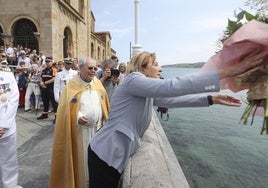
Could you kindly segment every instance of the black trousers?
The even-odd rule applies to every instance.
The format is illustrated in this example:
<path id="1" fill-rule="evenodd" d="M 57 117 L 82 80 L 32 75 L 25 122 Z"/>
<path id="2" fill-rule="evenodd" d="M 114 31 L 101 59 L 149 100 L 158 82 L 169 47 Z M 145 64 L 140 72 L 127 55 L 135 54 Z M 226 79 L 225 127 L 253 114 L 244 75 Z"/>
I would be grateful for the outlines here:
<path id="1" fill-rule="evenodd" d="M 118 188 L 119 182 L 121 175 L 115 168 L 109 166 L 96 155 L 91 149 L 90 145 L 89 144 L 88 151 L 88 161 L 89 181 L 89 187 L 92 188 Z"/>
<path id="2" fill-rule="evenodd" d="M 49 103 L 50 101 L 53 107 L 54 113 L 58 112 L 57 111 L 58 103 L 55 101 L 54 94 L 53 86 L 49 86 L 46 88 L 41 88 L 41 95 L 43 103 L 44 108 L 43 113 L 47 114 L 49 110 Z"/>

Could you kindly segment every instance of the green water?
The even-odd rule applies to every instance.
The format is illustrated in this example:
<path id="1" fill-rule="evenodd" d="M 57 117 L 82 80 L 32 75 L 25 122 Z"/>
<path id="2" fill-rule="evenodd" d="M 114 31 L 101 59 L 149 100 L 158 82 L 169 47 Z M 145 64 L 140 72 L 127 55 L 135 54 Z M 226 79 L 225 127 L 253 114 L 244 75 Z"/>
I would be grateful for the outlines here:
<path id="1" fill-rule="evenodd" d="M 226 107 L 218 105 L 214 105 L 209 107 L 195 108 L 191 108 L 169 109 L 170 120 L 161 122 L 181 166 L 189 183 L 192 188 L 263 188 L 268 187 L 268 135 L 259 135 L 262 123 L 262 117 L 256 117 L 253 126 L 239 124 L 239 120 L 246 106 L 245 102 L 240 108 L 230 107 Z M 167 78 L 177 75 L 182 75 L 192 73 L 198 71 L 197 69 L 173 69 L 169 68 L 164 70 L 163 76 Z M 241 92 L 235 94 L 229 91 L 221 91 L 235 96 L 245 101 L 245 92 Z"/>

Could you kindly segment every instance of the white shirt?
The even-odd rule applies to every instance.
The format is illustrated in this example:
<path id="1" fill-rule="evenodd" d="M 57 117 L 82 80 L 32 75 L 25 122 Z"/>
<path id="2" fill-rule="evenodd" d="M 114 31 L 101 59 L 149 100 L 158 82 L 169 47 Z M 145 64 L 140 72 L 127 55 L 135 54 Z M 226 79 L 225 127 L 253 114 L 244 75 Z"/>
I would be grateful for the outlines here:
<path id="1" fill-rule="evenodd" d="M 54 84 L 54 93 L 55 101 L 58 102 L 59 102 L 61 94 L 62 93 L 65 86 L 68 82 L 70 80 L 74 77 L 73 76 L 77 74 L 77 71 L 70 69 L 68 70 L 64 68 L 63 69 L 61 72 L 57 72 L 55 77 Z"/>
<path id="2" fill-rule="evenodd" d="M 42 65 L 44 64 L 45 66 L 45 61 L 46 57 L 47 56 L 43 55 L 40 57 L 40 61 Z"/>
<path id="3" fill-rule="evenodd" d="M 121 73 L 120 71 L 119 79 L 120 77 L 120 82 L 124 80 L 123 79 L 126 77 L 126 73 Z"/>
<path id="4" fill-rule="evenodd" d="M 10 57 L 14 57 L 15 53 L 14 55 L 14 49 L 12 47 L 8 47 L 6 50 L 7 56 Z"/>
<path id="5" fill-rule="evenodd" d="M 30 60 L 31 62 L 30 58 L 26 57 L 24 59 L 21 57 L 18 58 L 18 62 L 17 66 L 19 66 L 19 63 L 22 61 L 26 62 L 25 63 L 25 68 L 29 68 L 31 65 Z"/>

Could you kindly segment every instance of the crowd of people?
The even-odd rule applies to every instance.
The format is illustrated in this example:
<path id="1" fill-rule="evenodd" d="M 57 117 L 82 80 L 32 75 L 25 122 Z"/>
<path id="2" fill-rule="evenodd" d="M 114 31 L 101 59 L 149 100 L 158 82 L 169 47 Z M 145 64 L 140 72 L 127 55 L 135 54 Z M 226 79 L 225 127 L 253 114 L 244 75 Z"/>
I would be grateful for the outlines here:
<path id="1" fill-rule="evenodd" d="M 19 91 L 19 104 L 18 108 L 22 109 L 26 112 L 31 112 L 35 111 L 37 113 L 42 103 L 44 108 L 41 115 L 36 120 L 40 120 L 48 118 L 48 112 L 51 111 L 50 106 L 51 104 L 56 117 L 57 105 L 59 96 L 63 89 L 63 86 L 66 85 L 67 81 L 71 79 L 74 74 L 78 72 L 77 58 L 67 58 L 58 61 L 54 61 L 52 57 L 44 55 L 43 51 L 38 54 L 35 49 L 24 48 L 21 46 L 13 47 L 8 44 L 5 46 L 0 46 L 0 58 L 1 66 L 4 67 L 10 68 L 14 75 L 17 82 L 18 87 Z"/>
<path id="2" fill-rule="evenodd" d="M 18 86 L 20 95 L 19 96 L 19 104 L 18 108 L 23 109 L 27 112 L 36 111 L 37 113 L 42 103 L 44 107 L 42 114 L 36 120 L 41 120 L 49 117 L 47 112 L 54 111 L 56 117 L 57 107 L 62 92 L 64 87 L 67 83 L 79 70 L 77 58 L 67 58 L 55 62 L 52 57 L 48 56 L 48 58 L 42 51 L 38 54 L 35 49 L 25 48 L 21 46 L 13 47 L 9 44 L 5 46 L 0 46 L 0 61 L 2 67 L 9 67 L 14 73 Z M 101 80 L 110 97 L 117 86 L 120 80 L 123 80 L 126 70 L 126 63 L 121 63 L 118 67 L 118 59 L 116 56 L 112 56 L 102 62 L 98 62 L 98 68 L 96 76 Z M 116 74 L 111 75 L 113 71 L 117 71 Z M 50 109 L 50 105 L 53 107 Z M 54 124 L 56 119 L 55 117 Z"/>
<path id="3" fill-rule="evenodd" d="M 28 113 L 35 112 L 35 116 L 42 105 L 43 107 L 42 113 L 35 119 L 39 120 L 46 119 L 50 111 L 55 112 L 55 118 L 52 123 L 58 122 L 65 121 L 65 115 L 67 103 L 69 95 L 64 94 L 64 89 L 68 82 L 73 79 L 74 80 L 70 83 L 71 87 L 67 87 L 66 90 L 74 89 L 74 92 L 81 94 L 81 102 L 77 102 L 77 106 L 75 116 L 69 115 L 72 119 L 70 127 L 80 125 L 80 133 L 82 137 L 83 148 L 81 151 L 84 151 L 83 160 L 85 164 L 84 171 L 88 181 L 87 164 L 87 144 L 96 132 L 102 125 L 108 117 L 109 106 L 108 89 L 103 87 L 103 83 L 94 76 L 98 72 L 102 78 L 102 71 L 106 71 L 105 61 L 111 61 L 115 70 L 118 60 L 115 55 L 101 63 L 89 58 L 82 58 L 80 62 L 75 58 L 65 58 L 59 61 L 54 61 L 52 57 L 46 56 L 43 52 L 37 53 L 36 50 L 32 50 L 18 46 L 13 48 L 9 44 L 0 47 L 0 67 L 1 71 L 0 79 L 7 81 L 7 76 L 2 76 L 2 71 L 15 79 L 8 79 L 11 83 L 0 84 L 0 89 L 5 88 L 11 90 L 8 86 L 13 86 L 12 91 L 16 93 L 17 98 L 13 94 L 13 115 L 15 115 L 18 108 Z M 17 183 L 18 173 L 17 168 L 16 149 L 14 129 L 16 131 L 15 118 L 12 115 L 11 119 L 13 124 L 11 141 L 5 142 L 8 145 L 0 145 L 4 147 L 14 146 L 12 152 L 8 155 L 12 155 L 14 169 L 12 172 L 13 176 L 7 177 L 5 172 L 10 173 L 1 162 L 8 160 L 6 157 L 0 157 L 4 161 L 0 161 L 2 176 L 2 183 L 5 188 L 13 188 Z M 6 125 L 1 125 L 2 117 L 0 117 L 0 141 L 12 131 L 6 131 Z M 105 78 L 106 81 L 113 80 L 114 86 L 119 84 L 119 75 L 111 75 L 110 73 L 109 78 Z M 6 90 L 2 92 L 0 90 L 1 101 L 3 102 L 6 96 L 1 96 Z M 88 61 L 94 67 L 91 71 L 88 67 Z M 92 79 L 94 80 L 94 84 L 91 83 L 90 87 L 86 84 Z M 57 130 L 61 130 L 61 126 L 57 125 L 55 131 L 56 136 Z M 125 69 L 120 68 L 122 73 L 121 76 L 125 73 Z M 89 71 L 93 72 L 89 78 L 88 75 Z M 92 91 L 92 88 L 96 88 L 97 92 Z M 57 113 L 58 109 L 60 114 L 57 119 Z M 82 84 L 80 87 L 72 87 L 77 85 Z M 55 143 L 62 141 L 55 139 Z M 95 118 L 96 122 L 92 121 L 91 118 Z M 73 110 L 68 113 L 72 114 Z M 58 152 L 55 148 L 53 151 Z M 10 101 L 7 97 L 6 101 Z M 93 108 L 88 108 L 89 105 Z M 99 101 L 96 99 L 103 99 Z M 60 103 L 61 100 L 65 102 Z M 4 114 L 3 112 L 0 116 Z"/>
<path id="4" fill-rule="evenodd" d="M 78 60 L 74 58 L 68 58 L 55 62 L 53 58 L 42 53 L 37 54 L 36 50 L 31 50 L 21 47 L 13 48 L 8 44 L 0 49 L 0 147 L 4 149 L 12 146 L 9 152 L 0 152 L 0 169 L 2 173 L 2 182 L 5 188 L 13 188 L 17 186 L 18 176 L 18 168 L 16 148 L 16 128 L 15 115 L 18 107 L 27 112 L 40 109 L 41 103 L 43 107 L 41 115 L 37 117 L 38 121 L 47 118 L 51 107 L 55 115 L 54 122 L 55 126 L 51 162 L 49 188 L 63 187 L 68 188 L 79 188 L 88 187 L 93 188 L 118 187 L 121 175 L 129 159 L 140 146 L 140 140 L 151 122 L 153 106 L 159 106 L 168 108 L 181 107 L 192 107 L 209 106 L 215 104 L 230 106 L 241 106 L 241 101 L 231 96 L 218 94 L 211 96 L 206 92 L 218 92 L 220 88 L 220 80 L 229 77 L 238 75 L 262 63 L 268 52 L 251 53 L 237 64 L 221 69 L 216 72 L 201 73 L 180 78 L 168 79 L 160 79 L 162 70 L 157 61 L 156 54 L 147 52 L 141 52 L 133 56 L 129 64 L 119 63 L 118 57 L 114 56 L 106 59 L 101 63 L 90 57 L 82 57 Z M 6 113 L 12 113 L 9 117 Z"/>

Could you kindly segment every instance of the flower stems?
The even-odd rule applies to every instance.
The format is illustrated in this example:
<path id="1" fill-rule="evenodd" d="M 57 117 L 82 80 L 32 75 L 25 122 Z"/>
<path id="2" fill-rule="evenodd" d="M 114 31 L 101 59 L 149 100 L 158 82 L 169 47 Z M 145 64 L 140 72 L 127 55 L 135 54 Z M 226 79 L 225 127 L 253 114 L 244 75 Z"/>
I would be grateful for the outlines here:
<path id="1" fill-rule="evenodd" d="M 240 120 L 240 122 L 242 122 L 245 126 L 247 123 L 248 117 L 250 116 L 251 112 L 252 111 L 254 106 L 255 106 L 255 102 L 253 101 L 251 101 L 246 108 Z"/>
<path id="2" fill-rule="evenodd" d="M 268 134 L 268 98 L 264 99 L 261 99 L 250 101 L 243 114 L 240 120 L 244 125 L 247 125 L 249 116 L 252 115 L 252 118 L 251 125 L 253 124 L 254 118 L 257 108 L 261 106 L 261 105 L 263 101 L 264 107 L 264 116 L 262 128 L 260 134 L 264 134 L 262 133 L 266 132 L 264 133 Z"/>
<path id="3" fill-rule="evenodd" d="M 266 98 L 264 104 L 264 115 L 263 126 L 261 132 L 262 135 L 265 130 L 267 135 L 268 133 L 268 98 Z"/>

